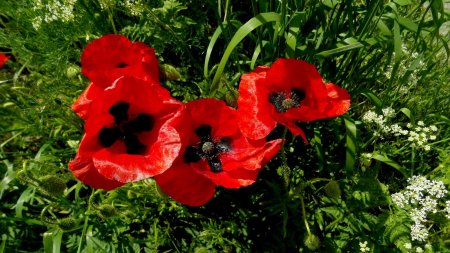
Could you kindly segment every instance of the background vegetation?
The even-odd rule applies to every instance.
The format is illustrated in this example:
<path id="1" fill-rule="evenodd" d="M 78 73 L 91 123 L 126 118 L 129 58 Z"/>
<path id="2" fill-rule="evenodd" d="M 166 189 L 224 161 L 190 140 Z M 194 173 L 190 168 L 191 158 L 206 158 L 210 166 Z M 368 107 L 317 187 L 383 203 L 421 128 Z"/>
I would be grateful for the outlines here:
<path id="1" fill-rule="evenodd" d="M 0 220 L 1 252 L 315 252 L 421 252 L 448 252 L 450 247 L 449 194 L 438 200 L 435 213 L 430 213 L 424 222 L 429 235 L 424 241 L 412 240 L 413 207 L 399 208 L 393 201 L 392 194 L 404 191 L 413 175 L 425 175 L 428 179 L 443 182 L 448 189 L 450 182 L 450 131 L 449 4 L 442 1 L 396 0 L 353 1 L 349 0 L 237 0 L 199 1 L 175 0 L 0 0 L 0 52 L 13 56 L 0 73 Z M 351 93 L 352 105 L 347 114 L 337 118 L 304 124 L 311 142 L 309 146 L 287 134 L 288 143 L 278 157 L 265 167 L 255 185 L 237 190 L 219 190 L 214 199 L 203 207 L 193 208 L 181 205 L 164 196 L 150 180 L 129 184 L 110 192 L 92 189 L 76 181 L 66 166 L 74 156 L 83 132 L 82 122 L 69 107 L 89 82 L 80 72 L 80 56 L 83 49 L 93 39 L 109 33 L 120 33 L 135 41 L 142 41 L 154 47 L 166 75 L 163 84 L 171 90 L 173 96 L 184 101 L 211 96 L 224 99 L 233 107 L 240 75 L 259 65 L 269 64 L 280 57 L 303 59 L 315 65 L 326 81 L 341 85 Z M 280 136 L 284 129 L 276 129 L 272 136 Z M 415 137 L 411 132 L 425 133 L 425 137 Z"/>

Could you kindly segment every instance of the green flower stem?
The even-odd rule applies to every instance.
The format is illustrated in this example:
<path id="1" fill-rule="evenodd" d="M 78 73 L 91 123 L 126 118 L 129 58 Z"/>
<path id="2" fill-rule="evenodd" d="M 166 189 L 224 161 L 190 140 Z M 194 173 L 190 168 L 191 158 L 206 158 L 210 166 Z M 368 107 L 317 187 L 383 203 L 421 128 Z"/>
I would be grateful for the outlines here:
<path id="1" fill-rule="evenodd" d="M 289 183 L 289 179 L 290 169 L 287 163 L 287 159 L 286 152 L 285 148 L 287 131 L 288 131 L 287 127 L 284 127 L 284 129 L 282 137 L 282 145 L 281 149 L 282 161 L 282 176 L 284 181 L 284 185 L 286 189 L 288 189 Z"/>
<path id="2" fill-rule="evenodd" d="M 306 216 L 306 211 L 304 202 L 303 197 L 302 195 L 300 198 L 302 210 L 302 214 L 304 223 L 307 231 L 309 236 L 310 235 L 311 235 L 310 227 L 309 227 Z"/>
<path id="3" fill-rule="evenodd" d="M 90 206 L 91 200 L 95 194 L 95 190 L 93 190 L 89 198 L 88 203 L 88 208 L 86 212 L 85 213 L 85 217 L 83 226 L 82 235 L 81 235 L 78 247 L 77 253 L 80 253 L 81 251 L 83 240 L 83 239 L 86 235 L 88 224 L 89 216 L 91 205 Z"/>

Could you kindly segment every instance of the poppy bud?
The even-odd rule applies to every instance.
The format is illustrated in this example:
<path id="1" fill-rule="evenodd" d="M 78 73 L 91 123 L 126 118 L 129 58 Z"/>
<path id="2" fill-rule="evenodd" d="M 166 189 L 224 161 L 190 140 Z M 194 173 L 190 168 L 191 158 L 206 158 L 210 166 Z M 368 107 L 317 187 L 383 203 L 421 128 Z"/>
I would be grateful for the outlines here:
<path id="1" fill-rule="evenodd" d="M 39 179 L 40 184 L 39 185 L 44 191 L 50 195 L 55 196 L 61 196 L 66 188 L 66 185 L 63 179 L 55 175 L 47 175 L 40 178 Z"/>
<path id="2" fill-rule="evenodd" d="M 339 185 L 336 181 L 332 180 L 326 185 L 325 185 L 324 189 L 327 196 L 331 198 L 336 198 L 336 199 L 341 197 L 341 190 Z"/>
<path id="3" fill-rule="evenodd" d="M 116 215 L 116 210 L 114 206 L 106 204 L 99 206 L 98 210 L 98 214 L 102 219 L 106 219 L 112 217 Z"/>
<path id="4" fill-rule="evenodd" d="M 159 65 L 160 69 L 161 77 L 169 81 L 175 81 L 180 79 L 181 77 L 181 76 L 177 69 L 171 65 L 167 64 L 161 64 Z"/>
<path id="5" fill-rule="evenodd" d="M 314 251 L 314 250 L 318 249 L 320 245 L 320 241 L 318 237 L 317 236 L 313 234 L 309 234 L 305 240 L 305 246 L 309 249 Z"/>
<path id="6" fill-rule="evenodd" d="M 58 227 L 64 231 L 68 231 L 73 229 L 77 226 L 77 222 L 74 218 L 70 217 L 65 217 L 67 218 L 60 219 L 58 222 Z"/>
<path id="7" fill-rule="evenodd" d="M 80 73 L 80 67 L 75 65 L 69 65 L 71 66 L 67 67 L 66 72 L 66 76 L 69 78 L 73 78 Z"/>

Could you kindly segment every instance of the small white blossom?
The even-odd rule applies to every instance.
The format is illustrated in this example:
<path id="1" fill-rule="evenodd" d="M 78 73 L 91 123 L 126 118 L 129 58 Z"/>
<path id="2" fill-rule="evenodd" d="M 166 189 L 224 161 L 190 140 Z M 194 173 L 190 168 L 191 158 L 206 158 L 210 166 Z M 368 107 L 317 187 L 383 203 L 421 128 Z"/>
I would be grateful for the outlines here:
<path id="1" fill-rule="evenodd" d="M 437 137 L 434 135 L 430 135 L 429 138 L 431 140 L 436 140 Z"/>
<path id="2" fill-rule="evenodd" d="M 383 107 L 382 112 L 385 117 L 391 118 L 395 116 L 395 110 L 390 107 L 386 107 L 388 108 L 384 108 Z"/>
<path id="3" fill-rule="evenodd" d="M 368 252 L 371 250 L 369 249 L 371 248 L 367 247 L 368 242 L 366 241 L 362 242 L 359 242 L 360 250 L 360 252 Z"/>
<path id="4" fill-rule="evenodd" d="M 437 131 L 438 130 L 436 126 L 435 125 L 431 125 L 430 128 L 431 131 Z"/>
<path id="5" fill-rule="evenodd" d="M 421 247 L 417 247 L 416 250 L 417 253 L 423 253 L 424 252 L 422 248 Z"/>
<path id="6" fill-rule="evenodd" d="M 412 244 L 408 242 L 409 243 L 405 243 L 403 246 L 406 248 L 404 249 L 412 249 Z"/>
<path id="7" fill-rule="evenodd" d="M 425 145 L 424 148 L 425 151 L 430 151 L 431 148 L 430 145 Z"/>
<path id="8" fill-rule="evenodd" d="M 448 201 L 446 201 L 446 205 L 444 210 L 446 213 L 447 220 L 448 219 L 450 219 L 450 200 Z"/>
<path id="9" fill-rule="evenodd" d="M 419 121 L 418 120 L 417 125 L 422 126 L 424 126 L 424 122 L 423 121 Z"/>
<path id="10" fill-rule="evenodd" d="M 425 241 L 428 237 L 429 234 L 428 231 L 423 224 L 413 224 L 411 227 L 411 236 L 412 240 L 423 241 Z"/>

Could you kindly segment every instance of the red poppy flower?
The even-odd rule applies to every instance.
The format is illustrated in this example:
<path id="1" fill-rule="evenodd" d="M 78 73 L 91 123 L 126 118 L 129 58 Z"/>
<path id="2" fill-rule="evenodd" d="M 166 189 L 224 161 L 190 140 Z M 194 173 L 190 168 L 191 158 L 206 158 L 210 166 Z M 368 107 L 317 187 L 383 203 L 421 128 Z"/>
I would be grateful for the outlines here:
<path id="1" fill-rule="evenodd" d="M 161 173 L 168 169 L 179 154 L 180 149 L 182 145 L 179 133 L 176 128 L 180 121 L 183 104 L 172 98 L 167 90 L 156 84 L 133 77 L 124 76 L 120 78 L 110 87 L 105 90 L 93 100 L 88 112 L 90 116 L 85 122 L 85 134 L 81 142 L 75 159 L 68 166 L 81 181 L 96 188 L 110 189 L 124 183 L 144 179 Z"/>
<path id="2" fill-rule="evenodd" d="M 187 205 L 196 206 L 203 205 L 213 197 L 216 185 L 222 186 L 226 188 L 238 188 L 242 186 L 247 186 L 255 182 L 259 171 L 265 163 L 275 156 L 281 145 L 281 140 L 276 140 L 269 142 L 263 140 L 249 140 L 242 135 L 237 125 L 237 114 L 236 110 L 228 106 L 222 101 L 214 99 L 202 99 L 187 103 L 185 111 L 189 120 L 184 126 L 183 131 L 186 135 L 187 143 L 182 149 L 181 154 L 172 167 L 162 174 L 155 176 L 156 181 L 163 191 L 177 201 Z"/>
<path id="3" fill-rule="evenodd" d="M 153 83 L 159 83 L 159 71 L 158 62 L 154 50 L 143 43 L 139 42 L 133 43 L 125 37 L 121 35 L 106 35 L 88 44 L 82 54 L 82 72 L 92 81 L 83 93 L 79 97 L 72 106 L 73 111 L 77 113 L 80 117 L 86 120 L 88 115 L 87 114 L 91 101 L 102 92 L 106 88 L 112 85 L 116 79 L 124 75 L 128 75 L 147 80 Z"/>
<path id="4" fill-rule="evenodd" d="M 87 120 L 89 107 L 93 99 L 104 91 L 104 88 L 98 86 L 93 84 L 93 82 L 91 82 L 88 86 L 81 94 L 78 98 L 72 105 L 72 110 L 80 117 L 85 120 Z"/>
<path id="5" fill-rule="evenodd" d="M 252 139 L 260 139 L 266 137 L 275 127 L 277 123 L 282 124 L 289 128 L 294 135 L 301 135 L 307 143 L 305 134 L 296 122 L 307 122 L 320 119 L 338 116 L 346 112 L 350 105 L 350 97 L 347 91 L 333 84 L 329 83 L 325 84 L 314 66 L 303 61 L 294 59 L 278 59 L 269 67 L 264 66 L 256 68 L 255 71 L 242 75 L 239 90 L 240 95 L 238 99 L 239 125 L 244 135 Z"/>
<path id="6" fill-rule="evenodd" d="M 10 57 L 11 56 L 7 56 L 3 54 L 0 54 L 0 69 L 1 69 L 3 68 L 5 63 L 7 62 Z"/>
<path id="7" fill-rule="evenodd" d="M 81 58 L 82 72 L 96 85 L 103 88 L 109 87 L 118 78 L 124 75 L 128 75 L 159 83 L 159 71 L 158 62 L 155 54 L 154 49 L 140 42 L 132 42 L 122 35 L 109 34 L 93 41 L 85 47 Z"/>

